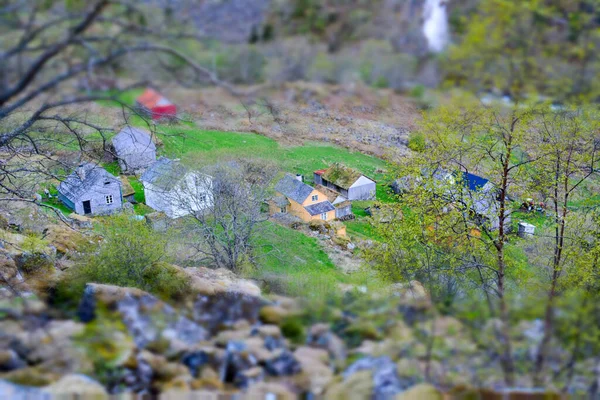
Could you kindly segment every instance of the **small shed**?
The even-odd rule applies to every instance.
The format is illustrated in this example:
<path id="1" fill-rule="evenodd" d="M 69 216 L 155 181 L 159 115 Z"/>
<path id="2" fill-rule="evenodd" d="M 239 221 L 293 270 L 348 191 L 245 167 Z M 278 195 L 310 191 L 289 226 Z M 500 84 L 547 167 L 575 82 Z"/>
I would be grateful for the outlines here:
<path id="1" fill-rule="evenodd" d="M 529 238 L 534 236 L 535 232 L 536 226 L 523 221 L 520 221 L 518 225 L 518 236 L 522 238 Z"/>
<path id="2" fill-rule="evenodd" d="M 112 140 L 113 145 L 120 167 L 123 172 L 128 172 L 132 173 L 146 168 L 156 161 L 156 146 L 150 133 L 138 128 L 127 126 L 120 131 Z"/>
<path id="3" fill-rule="evenodd" d="M 136 203 L 135 196 L 135 190 L 131 184 L 126 176 L 120 176 L 121 185 L 122 191 L 122 198 L 130 203 L 134 204 Z"/>
<path id="4" fill-rule="evenodd" d="M 101 167 L 91 163 L 85 163 L 78 166 L 58 187 L 58 197 L 65 205 L 76 213 L 82 215 L 99 215 L 110 214 L 122 208 L 122 198 L 121 181 Z"/>
<path id="5" fill-rule="evenodd" d="M 314 171 L 314 183 L 318 184 L 333 190 L 339 193 L 350 201 L 359 200 L 376 200 L 376 181 L 368 177 L 353 169 L 338 163 L 335 163 L 330 168 Z"/>
<path id="6" fill-rule="evenodd" d="M 148 88 L 135 100 L 140 109 L 154 120 L 173 119 L 177 117 L 177 106 L 162 95 L 153 89 Z"/>

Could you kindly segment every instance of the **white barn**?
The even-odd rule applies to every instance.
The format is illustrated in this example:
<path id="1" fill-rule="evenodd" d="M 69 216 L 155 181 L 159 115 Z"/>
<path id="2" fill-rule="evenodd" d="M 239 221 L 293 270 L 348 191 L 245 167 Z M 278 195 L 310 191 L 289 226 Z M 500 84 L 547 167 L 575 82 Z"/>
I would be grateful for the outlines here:
<path id="1" fill-rule="evenodd" d="M 213 203 L 212 188 L 212 177 L 195 171 L 190 171 L 178 161 L 161 157 L 144 172 L 141 177 L 145 193 L 146 204 L 155 210 L 163 212 L 170 218 L 177 218 L 212 207 Z"/>
<path id="2" fill-rule="evenodd" d="M 338 163 L 335 163 L 327 169 L 315 171 L 313 178 L 315 184 L 320 185 L 333 190 L 339 193 L 348 200 L 352 201 L 359 200 L 376 200 L 376 181 L 366 176 L 355 170 Z"/>

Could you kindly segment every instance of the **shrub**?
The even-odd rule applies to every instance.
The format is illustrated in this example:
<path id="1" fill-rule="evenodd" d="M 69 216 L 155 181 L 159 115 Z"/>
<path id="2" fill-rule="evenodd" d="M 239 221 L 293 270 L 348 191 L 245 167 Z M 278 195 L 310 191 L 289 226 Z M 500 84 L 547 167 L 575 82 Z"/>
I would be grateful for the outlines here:
<path id="1" fill-rule="evenodd" d="M 410 96 L 415 98 L 418 99 L 422 99 L 425 93 L 425 87 L 422 85 L 416 85 L 411 89 L 410 94 Z"/>
<path id="2" fill-rule="evenodd" d="M 299 317 L 290 317 L 285 319 L 282 323 L 280 327 L 283 335 L 287 338 L 294 343 L 303 343 L 305 340 L 305 334 L 304 327 L 302 321 Z"/>
<path id="3" fill-rule="evenodd" d="M 310 80 L 319 82 L 332 83 L 336 83 L 336 66 L 334 62 L 330 58 L 327 53 L 319 52 L 314 59 L 310 67 L 308 72 Z"/>
<path id="4" fill-rule="evenodd" d="M 418 132 L 412 132 L 409 136 L 408 147 L 412 150 L 418 152 L 422 152 L 425 150 L 426 146 L 425 136 L 422 133 Z"/>
<path id="5" fill-rule="evenodd" d="M 28 275 L 33 274 L 44 273 L 52 271 L 54 267 L 54 263 L 51 257 L 43 253 L 32 253 L 26 252 L 17 257 L 17 265 L 22 272 Z"/>
<path id="6" fill-rule="evenodd" d="M 104 238 L 97 248 L 93 247 L 84 254 L 77 266 L 71 268 L 65 279 L 70 280 L 72 286 L 81 291 L 87 282 L 92 282 L 138 288 L 152 293 L 162 298 L 172 298 L 181 297 L 186 291 L 188 287 L 188 280 L 184 273 L 168 263 L 166 258 L 167 234 L 154 232 L 145 222 L 133 218 L 129 215 L 123 214 L 107 218 L 100 228 L 100 235 Z"/>

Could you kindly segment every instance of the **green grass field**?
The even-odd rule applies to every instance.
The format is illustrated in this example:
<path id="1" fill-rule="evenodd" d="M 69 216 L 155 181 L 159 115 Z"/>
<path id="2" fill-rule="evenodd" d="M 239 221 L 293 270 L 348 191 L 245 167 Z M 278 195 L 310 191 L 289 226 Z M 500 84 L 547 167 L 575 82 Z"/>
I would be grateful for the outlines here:
<path id="1" fill-rule="evenodd" d="M 315 142 L 308 142 L 301 146 L 295 146 L 289 147 L 281 145 L 273 139 L 251 133 L 240 133 L 203 130 L 187 126 L 160 126 L 158 135 L 165 144 L 161 152 L 168 157 L 181 158 L 183 162 L 191 166 L 203 166 L 224 160 L 242 157 L 247 158 L 260 158 L 276 162 L 279 168 L 290 173 L 300 173 L 312 178 L 312 171 L 324 168 L 335 162 L 339 162 L 356 169 L 375 179 L 383 178 L 381 171 L 385 166 L 385 161 L 357 152 L 353 152 L 343 148 Z"/>
<path id="2" fill-rule="evenodd" d="M 318 239 L 307 236 L 301 232 L 267 221 L 264 225 L 261 233 L 254 244 L 256 250 L 255 259 L 257 267 L 248 272 L 249 277 L 256 279 L 265 285 L 267 290 L 294 296 L 298 295 L 316 298 L 322 298 L 337 292 L 336 288 L 339 283 L 370 286 L 376 286 L 381 283 L 365 272 L 346 274 L 338 269 L 321 246 Z"/>

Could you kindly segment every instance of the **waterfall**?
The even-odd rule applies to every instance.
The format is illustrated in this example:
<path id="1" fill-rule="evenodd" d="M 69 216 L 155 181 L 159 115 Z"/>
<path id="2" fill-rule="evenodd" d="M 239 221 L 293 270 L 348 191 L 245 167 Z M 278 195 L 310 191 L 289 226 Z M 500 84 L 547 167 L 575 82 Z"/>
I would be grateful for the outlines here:
<path id="1" fill-rule="evenodd" d="M 426 0 L 424 11 L 424 19 L 423 32 L 428 42 L 428 47 L 431 52 L 441 52 L 447 44 L 449 40 L 449 34 L 447 14 L 446 8 L 444 0 Z"/>

